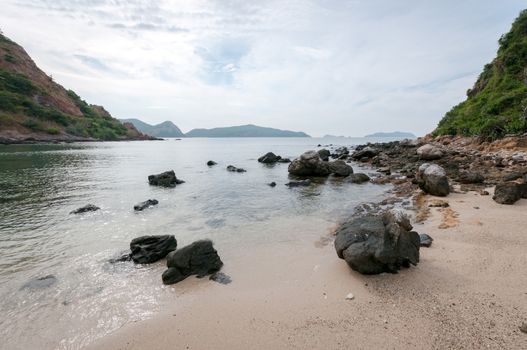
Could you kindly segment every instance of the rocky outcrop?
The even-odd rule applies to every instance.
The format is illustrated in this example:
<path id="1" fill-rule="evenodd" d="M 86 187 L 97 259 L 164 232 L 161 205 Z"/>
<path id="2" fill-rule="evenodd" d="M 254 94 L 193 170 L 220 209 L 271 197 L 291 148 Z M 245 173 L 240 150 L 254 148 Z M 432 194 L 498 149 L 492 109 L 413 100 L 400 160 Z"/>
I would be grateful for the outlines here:
<path id="1" fill-rule="evenodd" d="M 84 206 L 74 210 L 69 213 L 72 214 L 80 214 L 82 213 L 96 211 L 100 209 L 100 208 L 92 204 L 88 204 Z"/>
<path id="2" fill-rule="evenodd" d="M 238 168 L 232 165 L 228 165 L 226 169 L 227 171 L 232 172 L 236 172 L 241 173 L 246 172 L 246 170 L 242 168 Z"/>
<path id="3" fill-rule="evenodd" d="M 174 171 L 170 170 L 156 175 L 149 175 L 148 178 L 149 184 L 154 186 L 167 187 L 174 187 L 177 185 L 186 182 L 177 178 Z"/>
<path id="4" fill-rule="evenodd" d="M 279 161 L 282 157 L 278 155 L 276 155 L 272 152 L 269 152 L 267 153 L 259 158 L 258 157 L 258 162 L 266 164 L 273 164 Z"/>
<path id="5" fill-rule="evenodd" d="M 130 248 L 131 252 L 130 257 L 135 263 L 146 264 L 155 262 L 166 257 L 171 252 L 177 248 L 177 241 L 173 235 L 154 235 L 152 236 L 143 236 L 133 239 L 130 244 Z"/>
<path id="6" fill-rule="evenodd" d="M 288 171 L 290 174 L 300 176 L 328 176 L 331 172 L 328 163 L 323 161 L 319 156 L 318 152 L 314 151 L 308 151 L 303 154 L 297 159 L 294 160 L 289 164 Z"/>
<path id="7" fill-rule="evenodd" d="M 425 144 L 417 149 L 416 152 L 420 159 L 425 160 L 436 160 L 442 158 L 444 155 L 444 151 L 440 148 L 436 146 L 429 144 Z"/>
<path id="8" fill-rule="evenodd" d="M 135 205 L 134 208 L 135 211 L 141 211 L 147 208 L 158 204 L 159 202 L 155 199 L 149 199 L 147 200 L 142 202 Z"/>
<path id="9" fill-rule="evenodd" d="M 416 179 L 420 188 L 425 192 L 432 195 L 439 196 L 447 196 L 450 192 L 450 188 L 448 180 L 446 173 L 444 169 L 438 165 L 434 164 L 424 163 L 419 167 Z"/>
<path id="10" fill-rule="evenodd" d="M 338 228 L 334 244 L 338 257 L 345 260 L 352 269 L 363 274 L 378 274 L 384 272 L 396 273 L 401 267 L 408 267 L 419 262 L 420 239 L 418 234 L 413 231 L 408 219 L 404 214 L 388 211 L 379 215 L 367 214 L 347 222 Z"/>
<path id="11" fill-rule="evenodd" d="M 369 146 L 365 146 L 365 147 L 359 149 L 359 148 L 353 153 L 351 157 L 353 160 L 360 161 L 366 161 L 378 155 L 380 151 L 374 148 Z"/>
<path id="12" fill-rule="evenodd" d="M 208 240 L 201 240 L 175 251 L 170 253 L 167 257 L 167 265 L 168 269 L 163 273 L 162 278 L 164 284 L 173 284 L 183 280 L 191 275 L 196 275 L 201 278 L 206 275 L 213 274 L 220 270 L 223 264 L 216 250 L 214 249 L 212 241 Z"/>
<path id="13" fill-rule="evenodd" d="M 353 173 L 353 171 L 352 167 L 347 164 L 342 160 L 336 160 L 328 163 L 329 167 L 329 171 L 336 176 L 340 177 L 344 177 L 348 176 Z"/>
<path id="14" fill-rule="evenodd" d="M 363 173 L 352 173 L 354 174 L 350 174 L 347 178 L 347 182 L 348 181 L 352 183 L 359 184 L 364 183 L 370 181 L 370 177 L 367 175 Z"/>
<path id="15" fill-rule="evenodd" d="M 527 198 L 527 184 L 522 184 L 514 182 L 505 182 L 496 185 L 494 192 L 493 200 L 501 204 L 506 204 L 510 205 L 513 204 L 522 198 Z"/>

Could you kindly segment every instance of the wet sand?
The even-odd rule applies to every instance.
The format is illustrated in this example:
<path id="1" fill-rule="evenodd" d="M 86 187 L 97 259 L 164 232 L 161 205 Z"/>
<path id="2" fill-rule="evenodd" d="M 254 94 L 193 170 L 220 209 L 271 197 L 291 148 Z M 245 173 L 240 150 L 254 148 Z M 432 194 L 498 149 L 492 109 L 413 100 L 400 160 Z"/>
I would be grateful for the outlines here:
<path id="1" fill-rule="evenodd" d="M 174 286 L 178 294 L 165 310 L 152 319 L 130 324 L 92 344 L 88 349 L 339 349 L 527 349 L 527 334 L 521 333 L 519 327 L 527 318 L 527 200 L 521 200 L 512 206 L 498 205 L 491 197 L 469 192 L 465 194 L 454 193 L 446 197 L 451 208 L 430 208 L 430 217 L 422 224 L 416 224 L 414 230 L 433 236 L 432 248 L 422 248 L 420 265 L 392 275 L 363 276 L 349 269 L 345 262 L 337 258 L 330 235 L 324 235 L 316 243 L 311 240 L 280 243 L 242 252 L 239 256 L 227 262 L 225 270 L 233 279 L 232 283 L 223 285 L 204 279 L 190 278 Z M 354 300 L 345 300 L 349 292 L 354 294 Z"/>

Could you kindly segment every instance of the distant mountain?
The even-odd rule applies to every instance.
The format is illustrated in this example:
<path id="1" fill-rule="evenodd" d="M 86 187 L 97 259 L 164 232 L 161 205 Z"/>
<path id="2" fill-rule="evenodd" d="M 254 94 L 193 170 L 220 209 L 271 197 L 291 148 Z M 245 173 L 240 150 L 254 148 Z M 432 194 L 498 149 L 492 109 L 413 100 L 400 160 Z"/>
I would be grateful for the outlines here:
<path id="1" fill-rule="evenodd" d="M 123 123 L 127 122 L 132 124 L 141 132 L 151 136 L 158 137 L 183 137 L 184 135 L 180 129 L 171 121 L 166 121 L 156 125 L 151 125 L 142 121 L 138 119 L 120 119 Z"/>
<path id="2" fill-rule="evenodd" d="M 226 127 L 222 127 L 210 129 L 194 129 L 185 134 L 186 137 L 311 137 L 303 132 L 299 132 L 263 127 L 252 125 L 248 125 Z"/>
<path id="3" fill-rule="evenodd" d="M 366 137 L 389 137 L 406 138 L 410 138 L 412 139 L 417 137 L 413 134 L 409 132 L 404 132 L 397 131 L 393 132 L 379 132 L 363 136 Z"/>

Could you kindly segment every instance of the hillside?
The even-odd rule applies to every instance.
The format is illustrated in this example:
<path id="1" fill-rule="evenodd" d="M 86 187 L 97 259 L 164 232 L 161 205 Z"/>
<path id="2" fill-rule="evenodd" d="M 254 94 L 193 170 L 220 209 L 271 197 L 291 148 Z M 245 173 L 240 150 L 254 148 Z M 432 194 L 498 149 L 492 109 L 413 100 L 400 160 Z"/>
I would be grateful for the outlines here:
<path id="1" fill-rule="evenodd" d="M 184 135 L 180 129 L 171 121 L 166 121 L 159 124 L 153 125 L 144 122 L 138 119 L 121 119 L 121 122 L 127 122 L 131 123 L 141 132 L 148 135 L 156 137 L 183 137 Z"/>
<path id="2" fill-rule="evenodd" d="M 311 137 L 303 132 L 298 132 L 257 126 L 249 124 L 247 125 L 227 127 L 223 127 L 208 129 L 194 129 L 185 134 L 186 137 Z"/>
<path id="3" fill-rule="evenodd" d="M 467 99 L 451 109 L 440 122 L 433 134 L 437 136 L 446 134 L 479 135 L 491 138 L 498 138 L 511 133 L 522 133 L 527 132 L 527 10 L 523 10 L 513 24 L 510 31 L 499 39 L 499 46 L 496 57 L 492 62 L 486 65 L 473 87 L 467 91 Z"/>
<path id="4" fill-rule="evenodd" d="M 140 133 L 130 124 L 124 125 L 112 116 L 101 106 L 89 105 L 71 90 L 66 90 L 49 76 L 39 69 L 23 48 L 0 33 L 0 142 L 20 142 L 33 140 L 40 141 L 67 140 L 108 140 L 147 139 L 150 138 Z"/>

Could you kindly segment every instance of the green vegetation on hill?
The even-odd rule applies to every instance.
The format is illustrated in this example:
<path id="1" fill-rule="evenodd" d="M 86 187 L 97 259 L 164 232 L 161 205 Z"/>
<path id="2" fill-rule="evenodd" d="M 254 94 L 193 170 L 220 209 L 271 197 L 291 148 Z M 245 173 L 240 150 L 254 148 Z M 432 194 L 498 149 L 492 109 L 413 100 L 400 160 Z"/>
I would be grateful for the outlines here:
<path id="1" fill-rule="evenodd" d="M 498 138 L 511 133 L 522 133 L 527 132 L 527 10 L 523 10 L 513 24 L 511 30 L 499 39 L 499 47 L 496 58 L 489 64 L 485 65 L 484 69 L 477 80 L 473 88 L 467 91 L 467 99 L 450 110 L 440 122 L 433 135 L 455 134 L 470 135 L 479 135 L 490 138 Z"/>

